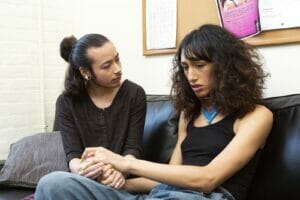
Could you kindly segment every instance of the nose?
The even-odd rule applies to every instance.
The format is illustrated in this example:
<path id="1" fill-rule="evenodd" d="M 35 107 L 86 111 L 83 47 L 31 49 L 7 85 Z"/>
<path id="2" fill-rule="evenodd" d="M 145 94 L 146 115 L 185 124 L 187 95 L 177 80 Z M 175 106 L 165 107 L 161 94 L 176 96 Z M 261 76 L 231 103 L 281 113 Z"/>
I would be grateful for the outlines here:
<path id="1" fill-rule="evenodd" d="M 197 78 L 196 74 L 193 68 L 191 66 L 188 70 L 187 74 L 187 78 L 189 82 L 194 82 L 198 79 Z"/>
<path id="2" fill-rule="evenodd" d="M 115 71 L 112 71 L 116 74 L 120 74 L 121 72 L 121 64 L 116 62 L 114 62 L 114 66 L 113 70 Z"/>

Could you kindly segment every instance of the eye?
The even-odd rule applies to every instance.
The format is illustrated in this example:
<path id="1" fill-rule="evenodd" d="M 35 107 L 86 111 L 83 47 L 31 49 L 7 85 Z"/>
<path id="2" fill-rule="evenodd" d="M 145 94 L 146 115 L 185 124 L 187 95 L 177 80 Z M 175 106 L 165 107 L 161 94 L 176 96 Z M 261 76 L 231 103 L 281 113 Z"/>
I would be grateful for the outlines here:
<path id="1" fill-rule="evenodd" d="M 106 63 L 100 67 L 103 69 L 108 69 L 111 65 L 113 63 L 109 62 L 107 63 Z"/>
<path id="2" fill-rule="evenodd" d="M 197 68 L 201 68 L 205 66 L 205 64 L 197 64 L 195 65 Z"/>

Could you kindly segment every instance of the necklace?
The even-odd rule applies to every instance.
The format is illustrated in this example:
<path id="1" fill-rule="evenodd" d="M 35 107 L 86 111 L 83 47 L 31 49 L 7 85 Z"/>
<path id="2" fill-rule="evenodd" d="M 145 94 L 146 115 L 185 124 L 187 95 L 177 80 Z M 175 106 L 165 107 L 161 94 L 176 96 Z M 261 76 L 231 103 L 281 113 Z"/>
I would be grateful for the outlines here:
<path id="1" fill-rule="evenodd" d="M 207 109 L 203 107 L 201 108 L 201 112 L 203 116 L 209 125 L 210 125 L 214 118 L 217 116 L 218 112 L 216 105 L 214 104 L 210 109 L 210 110 Z"/>

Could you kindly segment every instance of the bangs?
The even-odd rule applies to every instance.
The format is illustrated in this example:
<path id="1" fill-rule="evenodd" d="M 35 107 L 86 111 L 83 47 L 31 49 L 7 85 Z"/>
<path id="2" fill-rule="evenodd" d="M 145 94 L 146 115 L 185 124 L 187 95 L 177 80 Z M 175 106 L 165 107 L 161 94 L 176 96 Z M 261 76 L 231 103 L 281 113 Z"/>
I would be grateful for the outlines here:
<path id="1" fill-rule="evenodd" d="M 201 38 L 196 38 L 195 40 L 193 39 L 189 41 L 186 41 L 186 43 L 182 45 L 182 50 L 186 58 L 191 61 L 204 60 L 209 62 L 213 61 L 212 60 L 211 56 L 208 51 L 209 48 L 206 42 Z M 197 40 L 199 41 L 194 41 Z"/>

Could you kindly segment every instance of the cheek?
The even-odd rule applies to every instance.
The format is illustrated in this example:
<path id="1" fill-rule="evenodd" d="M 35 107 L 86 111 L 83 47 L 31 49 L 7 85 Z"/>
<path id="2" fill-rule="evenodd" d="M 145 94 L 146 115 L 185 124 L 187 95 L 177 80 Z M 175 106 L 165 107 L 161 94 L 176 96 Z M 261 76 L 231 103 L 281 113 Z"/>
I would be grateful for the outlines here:
<path id="1" fill-rule="evenodd" d="M 97 71 L 99 72 L 94 73 L 95 78 L 97 81 L 98 82 L 102 82 L 103 83 L 108 82 L 109 78 L 108 74 L 102 71 Z"/>
<path id="2" fill-rule="evenodd" d="M 211 73 L 206 73 L 204 76 L 205 83 L 211 88 L 213 86 L 214 82 L 214 81 L 213 77 Z"/>

